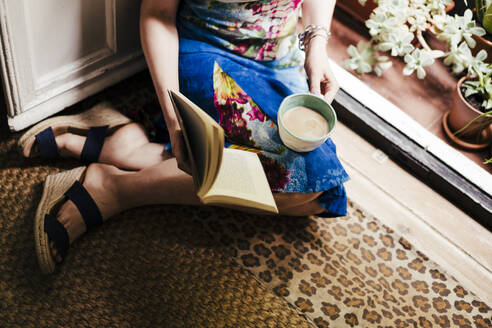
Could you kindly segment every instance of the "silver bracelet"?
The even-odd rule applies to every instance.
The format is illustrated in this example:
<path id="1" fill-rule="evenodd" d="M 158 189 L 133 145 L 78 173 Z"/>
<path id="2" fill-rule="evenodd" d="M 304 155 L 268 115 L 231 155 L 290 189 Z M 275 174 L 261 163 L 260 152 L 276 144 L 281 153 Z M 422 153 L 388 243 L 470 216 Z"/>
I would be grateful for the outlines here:
<path id="1" fill-rule="evenodd" d="M 326 39 L 327 43 L 331 34 L 326 27 L 320 25 L 316 25 L 310 24 L 306 26 L 304 31 L 298 34 L 299 44 L 299 49 L 303 51 L 304 51 L 306 46 L 312 38 L 317 37 L 315 36 L 320 36 Z M 325 34 L 323 34 L 319 33 L 321 32 Z"/>

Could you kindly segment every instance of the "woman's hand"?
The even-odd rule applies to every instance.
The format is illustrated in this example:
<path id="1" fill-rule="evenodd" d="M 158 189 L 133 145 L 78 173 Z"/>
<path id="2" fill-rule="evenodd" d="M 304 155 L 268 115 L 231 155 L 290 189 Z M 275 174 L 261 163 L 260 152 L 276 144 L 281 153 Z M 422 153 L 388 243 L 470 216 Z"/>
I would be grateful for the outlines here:
<path id="1" fill-rule="evenodd" d="M 178 168 L 187 173 L 191 175 L 192 173 L 190 159 L 187 151 L 183 132 L 177 121 L 168 124 L 168 131 L 169 131 L 172 150 L 173 155 L 176 157 Z"/>
<path id="2" fill-rule="evenodd" d="M 326 42 L 325 38 L 313 37 L 306 46 L 306 54 L 304 67 L 309 80 L 310 92 L 316 94 L 322 94 L 326 100 L 330 103 L 332 102 L 339 88 L 339 85 L 330 67 L 326 49 Z"/>

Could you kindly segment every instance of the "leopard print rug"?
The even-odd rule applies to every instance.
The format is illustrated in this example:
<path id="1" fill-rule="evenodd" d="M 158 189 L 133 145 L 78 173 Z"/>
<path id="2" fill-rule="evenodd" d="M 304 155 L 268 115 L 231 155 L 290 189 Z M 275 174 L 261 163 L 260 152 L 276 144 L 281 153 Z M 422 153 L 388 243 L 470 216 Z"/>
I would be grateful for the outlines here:
<path id="1" fill-rule="evenodd" d="M 246 214 L 204 209 L 200 214 L 204 220 L 204 228 L 229 248 L 233 257 L 278 295 L 285 298 L 318 327 L 491 327 L 491 308 L 484 303 L 420 251 L 415 249 L 410 243 L 361 209 L 355 204 L 349 201 L 349 212 L 346 217 L 333 219 L 254 216 L 253 220 Z"/>

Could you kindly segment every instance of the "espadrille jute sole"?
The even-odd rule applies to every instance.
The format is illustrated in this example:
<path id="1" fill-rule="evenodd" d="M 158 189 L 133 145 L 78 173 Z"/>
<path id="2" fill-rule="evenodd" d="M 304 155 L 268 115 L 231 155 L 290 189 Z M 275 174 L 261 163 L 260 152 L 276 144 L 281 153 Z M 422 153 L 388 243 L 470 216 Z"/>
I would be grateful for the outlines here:
<path id="1" fill-rule="evenodd" d="M 71 170 L 48 176 L 45 181 L 42 197 L 37 209 L 34 222 L 35 244 L 38 262 L 41 270 L 44 273 L 51 273 L 55 270 L 56 263 L 51 254 L 48 237 L 44 230 L 44 221 L 45 215 L 51 212 L 53 208 L 65 199 L 64 193 L 66 192 L 75 181 L 82 179 L 86 169 L 86 167 L 80 167 Z"/>
<path id="2" fill-rule="evenodd" d="M 18 148 L 20 153 L 25 157 L 34 157 L 38 155 L 32 151 L 35 141 L 35 136 L 50 126 L 54 130 L 55 136 L 66 132 L 70 132 L 82 135 L 86 135 L 91 127 L 98 126 L 108 125 L 110 133 L 116 129 L 131 122 L 131 120 L 112 107 L 109 103 L 104 102 L 97 105 L 86 111 L 79 114 L 59 116 L 47 119 L 39 123 L 31 128 L 22 135 L 18 142 Z"/>

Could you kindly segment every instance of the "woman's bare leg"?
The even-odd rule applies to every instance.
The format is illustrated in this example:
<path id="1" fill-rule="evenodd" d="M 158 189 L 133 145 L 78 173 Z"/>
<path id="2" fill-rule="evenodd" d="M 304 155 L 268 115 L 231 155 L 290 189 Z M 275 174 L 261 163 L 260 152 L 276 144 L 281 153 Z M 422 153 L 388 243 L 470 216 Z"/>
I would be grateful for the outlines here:
<path id="1" fill-rule="evenodd" d="M 290 207 L 287 208 L 279 207 L 279 213 L 283 215 L 296 216 L 304 216 L 315 215 L 323 213 L 325 210 L 319 203 L 315 198 L 313 200 Z M 289 195 L 289 192 L 284 195 Z M 309 194 L 312 195 L 314 194 Z"/>
<path id="2" fill-rule="evenodd" d="M 111 135 L 107 137 L 103 146 L 99 160 L 102 163 L 113 165 L 121 169 L 134 170 L 140 170 L 151 167 L 171 158 L 171 153 L 164 150 L 164 146 L 160 144 L 150 142 L 146 134 L 144 128 L 139 124 L 133 123 L 120 128 Z M 298 216 L 299 215 L 319 214 L 324 210 L 315 199 L 322 193 L 313 193 L 309 194 L 299 193 L 274 193 L 275 200 L 281 214 Z M 60 146 L 60 150 L 63 156 L 79 158 L 86 138 L 83 136 L 67 133 L 57 137 L 57 142 Z M 156 176 L 151 172 L 147 173 L 147 171 L 141 174 L 145 176 Z M 138 175 L 135 183 L 140 183 L 140 175 Z M 158 179 L 153 183 L 158 185 L 162 181 Z M 176 168 L 172 168 L 170 172 L 175 172 Z M 151 204 L 160 203 L 158 200 Z M 179 174 L 184 174 L 179 169 Z M 182 201 L 178 199 L 175 203 Z"/>
<path id="3" fill-rule="evenodd" d="M 143 170 L 134 172 L 125 171 L 111 165 L 103 164 L 91 164 L 88 168 L 82 183 L 96 203 L 104 221 L 118 213 L 128 209 L 140 206 L 154 204 L 184 204 L 195 205 L 199 204 L 194 188 L 192 177 L 184 172 L 178 169 L 175 158 L 171 158 Z M 60 208 L 57 214 L 58 221 L 64 225 L 67 230 L 70 243 L 75 242 L 87 229 L 77 208 L 71 200 L 67 200 Z M 51 245 L 53 253 L 56 259 L 56 251 L 52 242 Z"/>
<path id="4" fill-rule="evenodd" d="M 93 198 L 100 210 L 104 221 L 118 213 L 128 209 L 140 206 L 158 204 L 168 204 L 199 205 L 200 203 L 195 191 L 192 177 L 179 169 L 175 158 L 169 158 L 157 164 L 135 172 L 124 171 L 112 165 L 100 164 L 93 164 L 88 167 L 82 183 Z M 280 213 L 286 215 L 310 215 L 320 213 L 323 209 L 315 200 L 317 195 L 313 194 L 273 194 L 277 202 Z M 61 207 L 57 214 L 57 219 L 66 227 L 71 244 L 87 230 L 78 209 L 69 199 Z M 52 245 L 53 254 L 56 258 L 56 251 Z"/>
<path id="5" fill-rule="evenodd" d="M 150 142 L 143 127 L 139 124 L 135 123 L 131 123 L 120 128 L 111 135 L 106 138 L 99 158 L 100 163 L 110 164 L 122 169 L 131 170 L 140 170 L 144 168 L 152 166 L 171 157 L 170 152 L 164 150 L 164 145 Z M 66 133 L 56 137 L 56 141 L 59 148 L 61 156 L 79 158 L 83 148 L 86 138 L 85 136 L 78 135 L 70 133 Z"/>
<path id="6" fill-rule="evenodd" d="M 290 211 L 297 213 L 294 209 L 304 204 L 312 203 L 314 201 L 323 193 L 319 192 L 317 193 L 274 193 L 274 197 L 276 202 L 277 207 L 284 212 L 279 214 L 289 215 Z M 324 208 L 319 205 L 320 214 Z M 292 214 L 297 216 L 298 214 Z M 299 214 L 301 215 L 307 215 L 305 214 Z"/>

